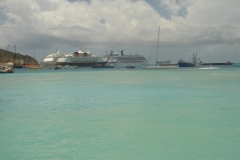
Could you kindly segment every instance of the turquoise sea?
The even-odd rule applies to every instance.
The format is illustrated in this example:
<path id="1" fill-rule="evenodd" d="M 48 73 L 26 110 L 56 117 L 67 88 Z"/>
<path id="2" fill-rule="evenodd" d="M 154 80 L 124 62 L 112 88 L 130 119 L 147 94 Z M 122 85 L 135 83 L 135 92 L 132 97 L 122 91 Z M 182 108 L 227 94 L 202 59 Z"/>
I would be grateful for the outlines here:
<path id="1" fill-rule="evenodd" d="M 63 70 L 45 69 L 40 70 L 18 69 L 12 74 L 0 74 L 0 160 L 17 159 L 27 160 L 38 159 L 51 159 L 112 160 L 154 160 L 165 159 L 184 160 L 188 159 L 231 160 L 240 159 L 240 66 L 219 66 L 219 69 L 186 68 L 167 70 L 127 69 L 67 69 Z"/>

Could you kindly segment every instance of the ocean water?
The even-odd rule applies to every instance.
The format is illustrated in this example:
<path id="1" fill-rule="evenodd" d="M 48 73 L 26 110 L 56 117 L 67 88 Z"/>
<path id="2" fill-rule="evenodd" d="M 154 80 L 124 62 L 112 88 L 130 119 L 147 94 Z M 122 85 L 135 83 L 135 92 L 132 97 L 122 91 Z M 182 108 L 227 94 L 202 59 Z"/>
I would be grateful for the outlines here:
<path id="1" fill-rule="evenodd" d="M 58 70 L 48 69 L 38 70 L 16 69 L 14 74 L 0 74 L 0 159 L 86 159 L 109 160 L 122 159 L 126 160 L 167 159 L 202 159 L 231 160 L 240 159 L 240 66 L 219 66 L 219 69 L 184 68 L 169 70 L 123 69 L 68 69 Z"/>

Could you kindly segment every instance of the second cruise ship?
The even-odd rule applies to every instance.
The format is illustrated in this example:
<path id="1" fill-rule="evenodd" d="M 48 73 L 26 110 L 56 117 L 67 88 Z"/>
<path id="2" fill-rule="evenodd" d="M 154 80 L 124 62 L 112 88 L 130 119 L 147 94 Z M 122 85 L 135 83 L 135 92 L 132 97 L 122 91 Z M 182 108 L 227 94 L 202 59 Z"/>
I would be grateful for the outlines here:
<path id="1" fill-rule="evenodd" d="M 124 55 L 123 52 L 124 50 L 121 51 L 121 55 L 120 55 L 116 53 L 112 50 L 108 56 L 107 54 L 103 56 L 103 59 L 108 60 L 108 65 L 114 65 L 116 68 L 121 67 L 133 66 L 139 68 L 141 68 L 146 62 L 146 58 L 144 56 L 140 55 Z"/>

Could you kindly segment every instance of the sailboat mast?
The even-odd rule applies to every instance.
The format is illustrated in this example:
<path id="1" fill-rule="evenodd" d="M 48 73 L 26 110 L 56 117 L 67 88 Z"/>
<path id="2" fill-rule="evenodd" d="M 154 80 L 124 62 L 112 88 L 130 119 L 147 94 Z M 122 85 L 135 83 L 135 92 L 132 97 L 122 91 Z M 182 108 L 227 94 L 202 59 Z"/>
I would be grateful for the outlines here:
<path id="1" fill-rule="evenodd" d="M 3 49 L 2 52 L 2 60 L 1 64 L 3 64 Z"/>
<path id="2" fill-rule="evenodd" d="M 16 65 L 17 58 L 16 57 L 16 45 L 14 45 L 14 50 L 15 54 L 14 61 L 14 65 Z"/>
<path id="3" fill-rule="evenodd" d="M 160 26 L 159 24 L 158 35 L 157 43 L 156 54 L 156 66 L 158 62 L 157 59 L 158 61 L 158 57 L 159 43 L 159 38 L 160 30 Z"/>

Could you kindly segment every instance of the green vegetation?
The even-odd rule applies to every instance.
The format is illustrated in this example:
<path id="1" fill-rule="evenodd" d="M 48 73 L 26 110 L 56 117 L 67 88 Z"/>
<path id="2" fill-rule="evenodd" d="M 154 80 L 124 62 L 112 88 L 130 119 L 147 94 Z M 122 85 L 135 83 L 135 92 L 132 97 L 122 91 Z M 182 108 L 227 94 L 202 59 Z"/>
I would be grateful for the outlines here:
<path id="1" fill-rule="evenodd" d="M 37 60 L 32 57 L 28 55 L 23 55 L 19 53 L 16 53 L 16 54 L 13 52 L 1 49 L 0 50 L 0 63 L 6 63 L 11 62 L 17 65 L 32 64 L 38 64 Z"/>

